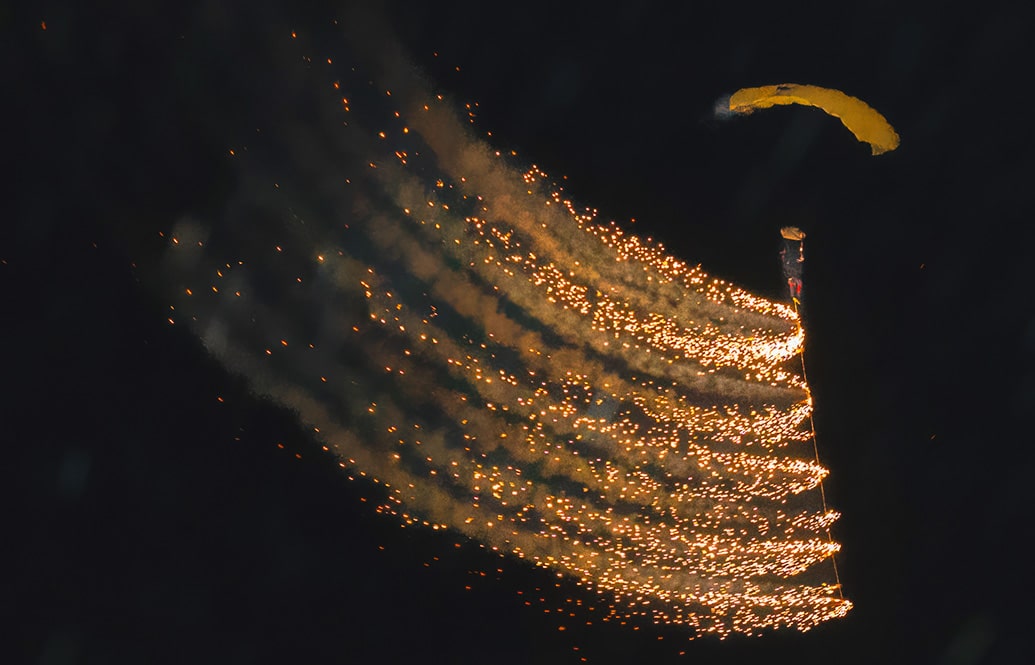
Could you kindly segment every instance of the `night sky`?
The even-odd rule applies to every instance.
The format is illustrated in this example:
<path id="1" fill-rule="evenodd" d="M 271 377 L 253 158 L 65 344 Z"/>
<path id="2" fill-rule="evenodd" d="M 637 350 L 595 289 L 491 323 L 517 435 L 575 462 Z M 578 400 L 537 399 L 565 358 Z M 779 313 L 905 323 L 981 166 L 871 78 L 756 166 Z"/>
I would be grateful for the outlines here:
<path id="1" fill-rule="evenodd" d="M 662 662 L 1025 663 L 1035 658 L 1025 620 L 1035 616 L 1027 545 L 1034 466 L 1030 418 L 1035 409 L 1035 314 L 1029 289 L 1035 147 L 1030 119 L 1033 12 L 991 2 L 955 11 L 943 3 L 821 3 L 793 11 L 778 3 L 634 3 L 606 10 L 603 3 L 387 3 L 383 16 L 430 85 L 461 105 L 478 102 L 474 132 L 492 132 L 491 143 L 564 180 L 569 195 L 720 277 L 771 299 L 785 298 L 778 257 L 780 227 L 791 223 L 807 230 L 805 290 L 806 356 L 828 501 L 844 514 L 833 532 L 844 548 L 836 561 L 852 613 L 809 632 L 690 641 L 680 628 L 606 623 L 570 601 L 593 605 L 594 596 L 547 572 L 491 554 L 457 534 L 401 528 L 370 508 L 380 489 L 347 476 L 289 411 L 253 396 L 183 328 L 167 324 L 167 305 L 145 282 L 162 230 L 186 215 L 217 215 L 236 183 L 228 148 L 253 126 L 277 127 L 284 91 L 283 53 L 268 48 L 294 31 L 329 35 L 341 4 L 128 2 L 132 8 L 85 8 L 86 3 L 48 2 L 2 11 L 8 210 L 0 227 L 4 399 L 0 408 L 9 489 L 3 614 L 17 651 L 11 663 L 578 663 Z M 788 106 L 722 122 L 712 115 L 716 100 L 742 87 L 786 82 L 826 85 L 860 97 L 883 113 L 903 137 L 899 150 L 876 158 L 835 120 L 814 109 Z"/>

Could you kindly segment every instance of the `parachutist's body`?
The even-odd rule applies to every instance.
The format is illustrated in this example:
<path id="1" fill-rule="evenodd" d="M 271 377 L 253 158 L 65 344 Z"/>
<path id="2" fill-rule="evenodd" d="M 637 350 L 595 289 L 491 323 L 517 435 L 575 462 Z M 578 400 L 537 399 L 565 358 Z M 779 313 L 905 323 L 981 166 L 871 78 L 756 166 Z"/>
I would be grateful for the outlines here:
<path id="1" fill-rule="evenodd" d="M 783 241 L 783 246 L 780 251 L 783 272 L 787 282 L 791 299 L 796 305 L 801 303 L 802 277 L 804 260 L 803 243 L 805 233 L 795 227 L 785 227 L 780 230 Z"/>

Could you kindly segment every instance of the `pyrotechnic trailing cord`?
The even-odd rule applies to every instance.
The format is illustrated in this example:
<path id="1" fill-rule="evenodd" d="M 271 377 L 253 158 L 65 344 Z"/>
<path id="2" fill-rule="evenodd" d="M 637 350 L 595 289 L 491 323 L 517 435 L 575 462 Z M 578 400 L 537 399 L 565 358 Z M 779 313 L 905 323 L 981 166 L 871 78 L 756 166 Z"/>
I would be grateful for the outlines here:
<path id="1" fill-rule="evenodd" d="M 809 418 L 812 435 L 812 440 L 817 464 L 821 464 L 818 448 L 816 429 L 811 408 L 809 414 Z M 843 590 L 840 580 L 836 560 L 836 554 L 831 553 L 831 557 L 837 590 L 839 595 L 842 600 L 844 599 Z M 802 371 L 802 375 L 806 388 L 806 392 L 809 399 L 810 405 L 813 404 L 812 396 L 807 377 L 804 356 L 804 347 L 800 353 Z M 827 514 L 829 510 L 827 504 L 822 480 L 820 480 L 819 485 L 821 500 L 823 508 L 823 513 Z M 803 333 L 803 329 L 796 299 L 793 303 L 795 312 L 799 314 L 798 324 L 799 332 Z M 830 529 L 827 527 L 826 531 L 830 544 L 834 543 Z"/>

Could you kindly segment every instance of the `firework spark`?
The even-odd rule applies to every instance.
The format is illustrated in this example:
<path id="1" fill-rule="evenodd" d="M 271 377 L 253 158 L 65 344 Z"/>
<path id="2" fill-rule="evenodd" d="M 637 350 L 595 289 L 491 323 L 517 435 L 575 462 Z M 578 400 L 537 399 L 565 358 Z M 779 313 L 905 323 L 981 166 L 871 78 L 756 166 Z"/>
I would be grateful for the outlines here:
<path id="1" fill-rule="evenodd" d="M 350 470 L 384 486 L 389 499 L 378 509 L 408 523 L 458 531 L 495 549 L 579 580 L 607 598 L 613 615 L 640 615 L 721 635 L 785 626 L 804 630 L 849 611 L 828 562 L 839 547 L 827 535 L 838 514 L 822 505 L 819 486 L 827 471 L 814 460 L 810 424 L 812 405 L 804 379 L 793 367 L 804 341 L 797 314 L 790 307 L 752 295 L 667 254 L 663 247 L 575 207 L 538 167 L 519 169 L 474 135 L 451 103 L 431 94 L 401 58 L 382 56 L 373 66 L 319 70 L 312 64 L 333 58 L 307 58 L 306 73 L 327 93 L 307 130 L 267 131 L 246 150 L 231 151 L 242 185 L 216 222 L 181 221 L 169 234 L 162 278 L 177 288 L 169 320 L 188 325 L 229 369 L 246 377 L 254 391 L 295 410 Z"/>

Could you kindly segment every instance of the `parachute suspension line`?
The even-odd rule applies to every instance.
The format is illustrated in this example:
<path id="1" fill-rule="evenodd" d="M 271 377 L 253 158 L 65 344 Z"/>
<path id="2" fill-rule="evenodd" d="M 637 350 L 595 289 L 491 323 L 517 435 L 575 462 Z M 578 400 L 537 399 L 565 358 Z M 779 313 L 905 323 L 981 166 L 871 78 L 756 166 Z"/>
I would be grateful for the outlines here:
<path id="1" fill-rule="evenodd" d="M 822 464 L 819 456 L 816 429 L 813 417 L 813 409 L 809 409 L 809 418 L 815 457 L 817 464 Z M 799 354 L 801 359 L 802 375 L 810 405 L 814 405 L 807 377 L 804 356 L 804 346 Z M 832 553 L 831 557 L 837 590 L 840 598 L 844 600 L 843 589 L 840 580 L 836 560 L 836 553 Z M 818 483 L 824 515 L 829 511 L 827 504 L 822 479 Z M 804 332 L 798 310 L 797 301 L 793 301 L 793 307 L 795 312 L 799 314 L 798 322 L 799 332 Z M 830 528 L 826 527 L 826 533 L 830 544 L 834 543 Z"/>

